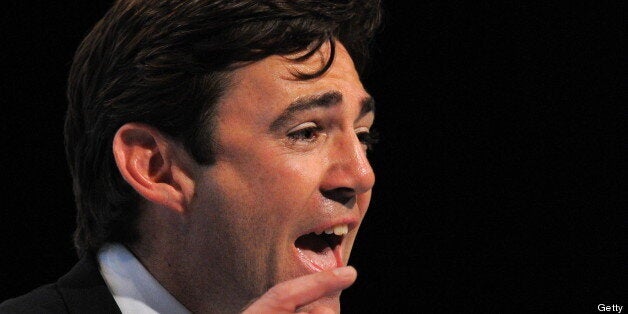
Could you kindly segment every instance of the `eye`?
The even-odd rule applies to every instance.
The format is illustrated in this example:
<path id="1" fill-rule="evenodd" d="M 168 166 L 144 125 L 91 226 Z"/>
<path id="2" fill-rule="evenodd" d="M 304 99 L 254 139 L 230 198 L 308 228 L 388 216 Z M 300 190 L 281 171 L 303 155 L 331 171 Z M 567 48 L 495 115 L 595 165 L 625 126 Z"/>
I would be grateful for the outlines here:
<path id="1" fill-rule="evenodd" d="M 290 131 L 287 135 L 291 140 L 296 141 L 303 141 L 310 142 L 316 140 L 320 133 L 321 129 L 322 128 L 313 122 L 308 122 L 300 125 Z"/>
<path id="2" fill-rule="evenodd" d="M 360 128 L 356 130 L 356 135 L 361 143 L 364 145 L 367 151 L 372 151 L 374 146 L 379 140 L 379 134 L 374 130 L 370 130 L 366 128 Z"/>

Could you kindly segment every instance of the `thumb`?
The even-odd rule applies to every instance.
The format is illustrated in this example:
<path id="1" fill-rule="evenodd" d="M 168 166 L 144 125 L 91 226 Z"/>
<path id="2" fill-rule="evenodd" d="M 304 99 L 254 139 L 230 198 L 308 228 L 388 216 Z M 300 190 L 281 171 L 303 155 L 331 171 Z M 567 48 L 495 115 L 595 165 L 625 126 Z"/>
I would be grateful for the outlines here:
<path id="1" fill-rule="evenodd" d="M 356 270 L 350 266 L 346 266 L 327 271 L 311 274 L 280 283 L 270 289 L 249 307 L 243 313 L 294 313 L 297 308 L 307 305 L 325 296 L 339 292 L 345 289 L 355 282 L 357 275 Z"/>

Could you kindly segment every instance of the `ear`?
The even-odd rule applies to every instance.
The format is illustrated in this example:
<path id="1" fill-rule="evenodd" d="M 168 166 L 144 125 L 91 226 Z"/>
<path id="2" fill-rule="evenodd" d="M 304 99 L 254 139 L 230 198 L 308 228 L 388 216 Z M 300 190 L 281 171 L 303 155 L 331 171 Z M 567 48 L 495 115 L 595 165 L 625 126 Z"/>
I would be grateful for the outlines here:
<path id="1" fill-rule="evenodd" d="M 183 148 L 181 144 L 165 136 L 153 127 L 139 123 L 128 123 L 119 128 L 113 139 L 113 152 L 117 166 L 123 178 L 142 196 L 150 202 L 178 212 L 184 212 L 194 193 L 194 181 L 192 177 L 194 163 Z"/>

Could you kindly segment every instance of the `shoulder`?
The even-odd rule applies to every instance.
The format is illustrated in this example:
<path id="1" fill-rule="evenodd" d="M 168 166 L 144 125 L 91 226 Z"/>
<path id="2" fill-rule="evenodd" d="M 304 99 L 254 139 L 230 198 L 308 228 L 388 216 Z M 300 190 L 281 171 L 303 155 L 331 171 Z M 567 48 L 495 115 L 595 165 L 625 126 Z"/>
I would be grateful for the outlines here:
<path id="1" fill-rule="evenodd" d="M 98 264 L 93 255 L 86 255 L 66 274 L 53 284 L 46 285 L 36 289 L 25 295 L 6 301 L 0 305 L 0 314 L 13 313 L 86 313 L 94 314 L 101 313 L 105 314 L 114 313 L 121 313 L 117 305 L 100 274 Z"/>
<path id="2" fill-rule="evenodd" d="M 26 294 L 16 298 L 7 300 L 0 305 L 0 314 L 11 313 L 68 313 L 62 297 L 56 284 L 49 284 L 36 289 Z"/>

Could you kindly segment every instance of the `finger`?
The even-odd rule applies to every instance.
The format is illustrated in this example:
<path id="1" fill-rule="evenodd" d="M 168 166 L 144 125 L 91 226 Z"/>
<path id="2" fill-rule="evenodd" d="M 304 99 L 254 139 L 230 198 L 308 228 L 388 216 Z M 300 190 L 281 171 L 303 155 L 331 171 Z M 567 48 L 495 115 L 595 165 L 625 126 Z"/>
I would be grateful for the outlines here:
<path id="1" fill-rule="evenodd" d="M 298 307 L 311 303 L 323 297 L 340 291 L 350 286 L 355 280 L 357 276 L 356 270 L 350 266 L 346 266 L 329 271 L 321 272 L 300 277 L 278 284 L 265 293 L 260 299 L 253 303 L 249 310 L 259 311 L 280 310 L 293 311 Z"/>
<path id="2" fill-rule="evenodd" d="M 308 313 L 311 314 L 336 314 L 335 311 L 327 307 L 321 306 L 317 306 L 309 311 Z"/>
<path id="3" fill-rule="evenodd" d="M 311 314 L 335 314 L 337 313 L 333 310 L 327 307 L 323 306 L 317 306 L 309 311 L 308 313 Z"/>
<path id="4" fill-rule="evenodd" d="M 292 309 L 308 304 L 323 297 L 340 291 L 350 286 L 356 280 L 357 273 L 353 267 L 348 266 L 346 267 L 337 268 L 332 271 L 321 272 L 305 276 L 281 283 L 272 288 L 268 291 L 274 300 Z"/>

